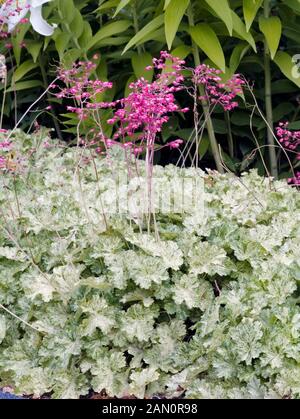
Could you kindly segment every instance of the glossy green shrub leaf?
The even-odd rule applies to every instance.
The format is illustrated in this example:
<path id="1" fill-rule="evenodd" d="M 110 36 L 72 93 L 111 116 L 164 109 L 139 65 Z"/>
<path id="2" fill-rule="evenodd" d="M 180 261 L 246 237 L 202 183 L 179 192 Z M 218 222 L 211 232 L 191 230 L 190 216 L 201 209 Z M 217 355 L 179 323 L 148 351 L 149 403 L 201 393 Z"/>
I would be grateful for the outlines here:
<path id="1" fill-rule="evenodd" d="M 22 79 L 24 76 L 32 70 L 38 67 L 38 65 L 31 60 L 28 60 L 24 62 L 19 66 L 17 67 L 13 75 L 12 81 L 15 83 Z"/>
<path id="2" fill-rule="evenodd" d="M 169 50 L 171 49 L 173 41 L 177 32 L 180 23 L 183 17 L 190 2 L 190 0 L 171 0 L 168 5 L 165 11 L 165 15 L 164 19 L 166 39 Z"/>
<path id="3" fill-rule="evenodd" d="M 185 45 L 179 45 L 179 46 L 172 50 L 171 53 L 174 56 L 179 58 L 184 59 L 192 52 L 192 50 L 191 46 Z"/>
<path id="4" fill-rule="evenodd" d="M 147 80 L 151 82 L 153 78 L 154 71 L 153 69 L 149 70 L 146 70 L 145 68 L 152 65 L 152 57 L 150 53 L 146 52 L 139 54 L 137 53 L 133 54 L 132 59 L 132 65 L 136 78 L 140 78 L 143 77 Z"/>
<path id="5" fill-rule="evenodd" d="M 294 130 L 300 130 L 300 121 L 298 121 L 300 120 L 289 123 L 289 129 Z"/>
<path id="6" fill-rule="evenodd" d="M 300 13 L 300 4 L 299 0 L 285 0 L 283 1 L 284 5 L 285 5 L 289 7 L 294 11 L 298 13 Z"/>
<path id="7" fill-rule="evenodd" d="M 242 42 L 235 46 L 235 47 L 232 52 L 230 59 L 230 63 L 229 65 L 232 72 L 234 73 L 237 69 L 241 61 L 250 48 L 249 44 Z"/>
<path id="8" fill-rule="evenodd" d="M 7 89 L 7 92 L 11 92 L 29 89 L 33 89 L 37 87 L 42 87 L 43 85 L 43 83 L 39 80 L 28 80 L 30 81 L 26 81 L 15 83 L 17 84 L 12 84 L 10 88 Z"/>
<path id="9" fill-rule="evenodd" d="M 22 50 L 22 44 L 24 40 L 24 38 L 30 27 L 30 23 L 25 23 L 27 24 L 22 24 L 16 33 L 15 36 L 12 37 L 11 42 L 13 46 L 13 52 L 17 65 L 21 64 L 20 63 Z"/>
<path id="10" fill-rule="evenodd" d="M 59 55 L 61 61 L 65 52 L 68 47 L 71 36 L 69 33 L 65 32 L 60 32 L 55 38 L 55 46 L 57 51 Z"/>
<path id="11" fill-rule="evenodd" d="M 225 72 L 225 59 L 223 51 L 220 43 L 218 38 L 212 28 L 208 24 L 202 23 L 188 29 L 194 41 L 200 48 L 209 58 L 214 64 L 224 72 Z"/>
<path id="12" fill-rule="evenodd" d="M 78 11 L 78 10 L 75 6 L 73 0 L 64 0 L 58 2 L 58 13 L 63 23 L 71 23 L 75 16 L 75 15 Z"/>
<path id="13" fill-rule="evenodd" d="M 145 36 L 140 39 L 137 43 L 136 46 L 139 46 L 144 44 L 149 41 L 155 41 L 160 43 L 164 45 L 166 41 L 165 38 L 165 34 L 164 27 L 160 27 L 160 28 L 154 31 L 155 32 L 150 32 Z"/>
<path id="14" fill-rule="evenodd" d="M 107 10 L 116 8 L 120 2 L 120 0 L 108 0 L 101 4 L 95 11 L 96 12 L 102 12 L 102 13 L 107 11 Z"/>
<path id="15" fill-rule="evenodd" d="M 131 25 L 131 21 L 127 20 L 120 20 L 118 21 L 109 23 L 101 28 L 92 38 L 90 42 L 88 43 L 87 48 L 90 49 L 94 47 L 96 43 L 100 41 L 113 35 L 118 34 L 127 30 Z"/>
<path id="16" fill-rule="evenodd" d="M 227 28 L 230 35 L 232 35 L 233 27 L 233 23 L 231 11 L 228 1 L 229 0 L 205 0 L 205 1 L 210 7 L 213 11 L 225 24 Z"/>
<path id="17" fill-rule="evenodd" d="M 133 0 L 120 0 L 114 15 L 113 17 L 114 17 L 124 8 Z"/>
<path id="18" fill-rule="evenodd" d="M 243 0 L 243 12 L 244 18 L 246 25 L 246 29 L 248 32 L 250 28 L 257 14 L 257 13 L 263 2 L 263 0 Z"/>
<path id="19" fill-rule="evenodd" d="M 75 8 L 74 13 L 72 20 L 68 23 L 67 27 L 70 32 L 72 35 L 76 40 L 82 35 L 84 28 L 84 23 L 83 19 L 79 10 Z"/>
<path id="20" fill-rule="evenodd" d="M 234 32 L 236 35 L 242 39 L 247 41 L 252 47 L 255 52 L 257 51 L 255 41 L 253 37 L 250 32 L 247 32 L 245 24 L 243 22 L 237 14 L 233 11 L 232 12 L 233 26 Z"/>
<path id="21" fill-rule="evenodd" d="M 43 44 L 43 42 L 41 41 L 37 41 L 27 40 L 26 43 L 26 48 L 29 52 L 31 55 L 34 62 L 35 64 L 41 51 Z"/>
<path id="22" fill-rule="evenodd" d="M 210 145 L 210 141 L 208 135 L 202 135 L 202 139 L 201 137 L 199 146 L 198 150 L 199 156 L 201 158 L 203 158 L 209 150 Z"/>
<path id="23" fill-rule="evenodd" d="M 91 40 L 93 36 L 91 26 L 88 21 L 84 21 L 83 26 L 83 30 L 81 35 L 79 39 L 78 38 L 78 42 L 82 49 L 84 49 L 87 53 L 88 49 L 88 45 Z"/>
<path id="24" fill-rule="evenodd" d="M 166 10 L 166 9 L 169 5 L 171 1 L 172 0 L 165 0 L 164 5 L 164 10 Z"/>
<path id="25" fill-rule="evenodd" d="M 261 31 L 264 35 L 270 52 L 271 58 L 273 59 L 277 51 L 281 37 L 282 29 L 281 19 L 276 16 L 274 16 L 267 18 L 261 16 L 259 19 L 259 26 Z"/>
<path id="26" fill-rule="evenodd" d="M 123 54 L 133 46 L 135 45 L 145 37 L 151 34 L 164 24 L 164 15 L 159 15 L 151 21 L 133 37 L 123 50 Z"/>

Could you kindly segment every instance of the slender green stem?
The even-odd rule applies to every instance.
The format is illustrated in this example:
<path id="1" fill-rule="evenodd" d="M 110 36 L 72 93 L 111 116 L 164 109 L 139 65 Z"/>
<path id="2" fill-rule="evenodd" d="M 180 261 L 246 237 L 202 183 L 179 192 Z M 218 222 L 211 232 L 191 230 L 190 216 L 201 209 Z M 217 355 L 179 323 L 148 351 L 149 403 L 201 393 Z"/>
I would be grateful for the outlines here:
<path id="1" fill-rule="evenodd" d="M 270 164 L 270 171 L 272 176 L 276 178 L 278 177 L 278 172 L 277 159 L 274 139 L 273 132 L 273 111 L 272 106 L 271 69 L 271 65 L 270 54 L 268 46 L 266 40 L 264 42 L 264 60 L 265 82 L 265 96 L 266 118 L 268 123 L 267 132 L 267 138 L 269 154 Z M 264 17 L 267 18 L 270 16 L 270 0 L 264 0 Z"/>
<path id="2" fill-rule="evenodd" d="M 228 111 L 225 112 L 225 117 L 227 128 L 228 142 L 229 154 L 231 158 L 234 158 L 234 143 L 233 136 L 232 132 L 231 125 L 230 117 Z"/>
<path id="3" fill-rule="evenodd" d="M 49 84 L 43 60 L 40 55 L 39 58 L 39 64 L 41 71 L 43 82 L 45 89 L 48 89 Z M 52 118 L 57 135 L 60 140 L 63 140 L 62 132 L 61 132 L 59 124 L 57 120 L 57 118 L 54 111 L 51 109 L 50 113 L 51 111 Z M 47 93 L 47 98 L 51 100 L 51 96 L 48 90 Z"/>
<path id="4" fill-rule="evenodd" d="M 5 77 L 4 82 L 3 98 L 2 100 L 0 116 L 0 130 L 2 127 L 4 114 L 5 106 L 6 95 L 7 87 L 7 77 Z"/>
<path id="5" fill-rule="evenodd" d="M 210 113 L 208 104 L 205 100 L 201 100 L 201 102 L 206 122 L 206 126 L 208 133 L 209 138 L 212 152 L 216 165 L 218 171 L 224 174 L 224 169 L 222 164 L 222 160 L 220 155 L 219 148 L 216 138 Z M 195 42 L 192 39 L 192 44 L 194 60 L 196 66 L 200 65 L 200 58 L 199 49 Z M 194 20 L 192 4 L 190 2 L 187 12 L 190 27 L 195 25 Z M 199 85 L 199 94 L 203 97 L 205 92 L 203 86 Z M 198 137 L 196 140 L 198 144 Z"/>

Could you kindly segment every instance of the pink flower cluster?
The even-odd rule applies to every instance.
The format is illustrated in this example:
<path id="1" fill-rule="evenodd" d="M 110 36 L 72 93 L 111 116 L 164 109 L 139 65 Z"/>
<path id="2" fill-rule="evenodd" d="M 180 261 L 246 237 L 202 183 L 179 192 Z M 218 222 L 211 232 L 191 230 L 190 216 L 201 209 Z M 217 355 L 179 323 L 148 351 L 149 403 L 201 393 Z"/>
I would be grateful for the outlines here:
<path id="1" fill-rule="evenodd" d="M 184 61 L 170 55 L 169 53 L 162 51 L 159 59 L 153 59 L 153 65 L 146 68 L 160 71 L 153 83 L 141 78 L 129 86 L 131 92 L 127 97 L 117 101 L 113 105 L 120 108 L 115 111 L 113 118 L 109 119 L 107 122 L 112 125 L 118 124 L 113 140 L 120 140 L 129 146 L 133 143 L 126 143 L 126 137 L 134 138 L 142 144 L 137 148 L 133 150 L 136 154 L 143 147 L 149 148 L 153 147 L 157 134 L 161 132 L 163 125 L 168 122 L 170 113 L 177 112 L 187 112 L 189 108 L 181 109 L 176 102 L 175 93 L 183 89 L 183 84 L 184 78 L 181 73 L 183 68 Z M 168 145 L 172 148 L 178 148 L 183 140 L 176 140 Z"/>
<path id="2" fill-rule="evenodd" d="M 107 89 L 112 88 L 112 83 L 99 80 L 92 80 L 91 75 L 96 68 L 96 64 L 90 60 L 85 62 L 81 61 L 73 65 L 72 69 L 60 69 L 58 76 L 60 80 L 64 83 L 66 87 L 62 88 L 59 93 L 55 93 L 57 98 L 63 98 L 74 99 L 76 106 L 68 106 L 67 110 L 75 113 L 78 115 L 80 120 L 87 119 L 89 113 L 88 109 L 96 109 L 103 105 L 94 100 L 97 94 L 103 93 Z M 58 87 L 57 85 L 52 85 L 52 89 Z"/>
<path id="3" fill-rule="evenodd" d="M 300 148 L 299 150 L 300 142 L 300 131 L 292 131 L 288 129 L 288 122 L 281 122 L 276 129 L 276 133 L 279 140 L 283 147 L 289 151 L 296 153 L 296 159 L 300 161 Z M 297 172 L 293 178 L 288 179 L 289 183 L 300 186 L 300 172 Z"/>
<path id="4" fill-rule="evenodd" d="M 7 160 L 6 153 L 12 149 L 12 144 L 10 141 L 4 140 L 5 141 L 0 141 L 0 170 L 6 170 L 7 168 Z M 0 133 L 6 133 L 6 130 L 2 129 L 0 129 Z"/>
<path id="5" fill-rule="evenodd" d="M 170 112 L 187 112 L 189 108 L 181 109 L 175 99 L 175 93 L 183 89 L 184 78 L 181 73 L 184 61 L 172 56 L 166 52 L 161 52 L 159 59 L 153 59 L 153 66 L 146 67 L 148 70 L 153 69 L 159 71 L 155 81 L 149 82 L 142 78 L 129 85 L 131 92 L 128 97 L 111 102 L 99 101 L 96 95 L 112 87 L 112 83 L 91 79 L 92 75 L 96 68 L 95 61 L 77 62 L 70 70 L 60 69 L 58 75 L 59 80 L 65 84 L 55 96 L 61 99 L 70 99 L 74 100 L 74 106 L 67 106 L 67 110 L 78 115 L 79 121 L 92 117 L 94 121 L 99 116 L 93 112 L 99 109 L 113 109 L 114 113 L 112 118 L 107 121 L 109 125 L 116 125 L 114 135 L 110 138 L 106 138 L 103 133 L 94 128 L 90 129 L 85 140 L 81 139 L 80 144 L 84 145 L 89 144 L 94 145 L 101 141 L 108 148 L 115 144 L 121 145 L 124 149 L 128 149 L 136 155 L 141 153 L 147 147 L 153 147 L 157 134 L 161 132 L 163 124 L 168 122 Z M 171 148 L 178 148 L 183 141 L 179 139 L 167 144 Z M 97 147 L 96 152 L 101 153 L 101 147 Z M 57 84 L 52 88 L 60 88 Z M 100 121 L 96 126 L 101 127 Z M 95 55 L 94 59 L 99 58 Z"/>
<path id="6" fill-rule="evenodd" d="M 239 74 L 234 74 L 230 79 L 223 83 L 219 75 L 221 71 L 210 67 L 204 64 L 201 64 L 194 69 L 193 74 L 193 82 L 197 85 L 203 85 L 205 90 L 205 95 L 200 97 L 200 100 L 203 100 L 214 105 L 220 104 L 224 110 L 228 111 L 232 110 L 238 106 L 238 103 L 235 99 L 237 95 L 242 94 L 245 82 Z"/>

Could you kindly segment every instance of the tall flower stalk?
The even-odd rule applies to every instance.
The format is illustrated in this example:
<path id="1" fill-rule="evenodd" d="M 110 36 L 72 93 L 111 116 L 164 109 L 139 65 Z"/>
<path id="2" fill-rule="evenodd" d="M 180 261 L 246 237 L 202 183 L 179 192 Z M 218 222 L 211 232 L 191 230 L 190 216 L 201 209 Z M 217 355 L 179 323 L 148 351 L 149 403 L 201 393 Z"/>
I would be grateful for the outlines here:
<path id="1" fill-rule="evenodd" d="M 205 122 L 210 142 L 211 149 L 217 169 L 220 173 L 224 173 L 224 170 L 221 157 L 220 155 L 219 146 L 216 138 L 212 121 L 210 114 L 209 107 L 205 99 L 202 99 L 201 102 L 205 118 Z M 192 44 L 194 59 L 196 66 L 198 66 L 201 64 L 200 60 L 200 56 L 198 47 L 192 39 Z M 194 21 L 193 8 L 190 2 L 187 12 L 189 24 L 191 27 L 195 25 Z M 202 98 L 205 92 L 203 86 L 199 85 L 199 92 Z M 199 147 L 199 140 L 200 139 L 196 138 L 197 148 Z"/>

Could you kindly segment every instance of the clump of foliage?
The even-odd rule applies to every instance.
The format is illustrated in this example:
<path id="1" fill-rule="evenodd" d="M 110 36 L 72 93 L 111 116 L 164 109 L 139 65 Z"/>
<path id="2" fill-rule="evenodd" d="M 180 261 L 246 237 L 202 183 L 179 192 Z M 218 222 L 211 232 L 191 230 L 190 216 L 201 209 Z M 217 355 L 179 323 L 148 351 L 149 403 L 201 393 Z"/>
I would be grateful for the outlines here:
<path id="1" fill-rule="evenodd" d="M 0 23 L 0 77 L 2 68 L 5 72 L 5 84 L 0 83 L 0 100 L 3 104 L 3 128 L 10 129 L 22 118 L 21 128 L 28 129 L 38 117 L 40 123 L 47 126 L 55 126 L 58 137 L 68 141 L 77 130 L 72 113 L 65 114 L 64 103 L 48 93 L 43 94 L 55 77 L 57 65 L 69 68 L 74 62 L 90 60 L 97 55 L 94 78 L 114 82 L 114 87 L 106 92 L 106 101 L 115 101 L 128 95 L 130 85 L 142 77 L 152 82 L 153 72 L 144 70 L 163 49 L 186 61 L 190 67 L 208 65 L 221 71 L 220 75 L 225 83 L 237 72 L 243 75 L 250 83 L 261 111 L 255 106 L 249 90 L 239 110 L 232 114 L 219 107 L 212 115 L 202 101 L 206 124 L 199 158 L 203 167 L 216 167 L 221 172 L 225 164 L 230 170 L 239 173 L 248 168 L 257 168 L 260 174 L 270 174 L 275 177 L 292 177 L 291 166 L 286 160 L 281 161 L 282 153 L 272 130 L 281 121 L 291 121 L 288 129 L 299 130 L 299 103 L 298 92 L 300 84 L 299 71 L 299 39 L 300 6 L 297 0 L 93 0 L 49 0 L 42 3 L 30 0 L 1 0 Z M 182 118 L 181 113 L 174 113 L 169 127 L 163 130 L 160 136 L 163 145 L 180 137 L 186 142 L 193 134 L 194 122 L 192 117 Z M 42 95 L 41 99 L 36 107 L 23 118 L 25 110 Z M 39 22 L 46 20 L 41 27 L 31 18 L 38 8 L 40 15 Z M 179 104 L 182 109 L 189 105 L 185 98 L 179 97 Z M 6 11 L 16 10 L 13 17 Z M 156 155 L 162 163 L 165 157 Z M 5 55 L 6 67 L 1 65 Z"/>
<path id="2" fill-rule="evenodd" d="M 114 214 L 111 210 L 116 176 L 119 184 L 119 205 L 123 205 L 123 191 L 128 173 L 132 193 L 139 186 L 138 180 L 145 177 L 145 166 L 137 162 L 128 170 L 130 163 L 116 157 L 117 151 L 112 149 L 106 159 L 95 159 L 90 149 L 80 148 L 65 149 L 58 143 L 51 147 L 43 130 L 31 137 L 16 131 L 9 136 L 15 151 L 14 164 L 2 169 L 0 180 L 0 386 L 13 385 L 17 393 L 40 394 L 51 391 L 54 398 L 76 398 L 92 389 L 120 397 L 131 393 L 140 398 L 159 394 L 173 397 L 183 394 L 191 398 L 267 398 L 300 397 L 300 316 L 298 283 L 300 279 L 300 202 L 299 193 L 285 183 L 262 178 L 254 170 L 240 178 L 213 172 L 206 174 L 199 169 L 154 166 L 154 175 L 163 184 L 172 181 L 176 187 L 184 176 L 202 180 L 205 188 L 205 214 L 193 207 L 182 213 L 156 213 L 156 234 L 148 234 L 146 222 L 124 210 Z"/>

